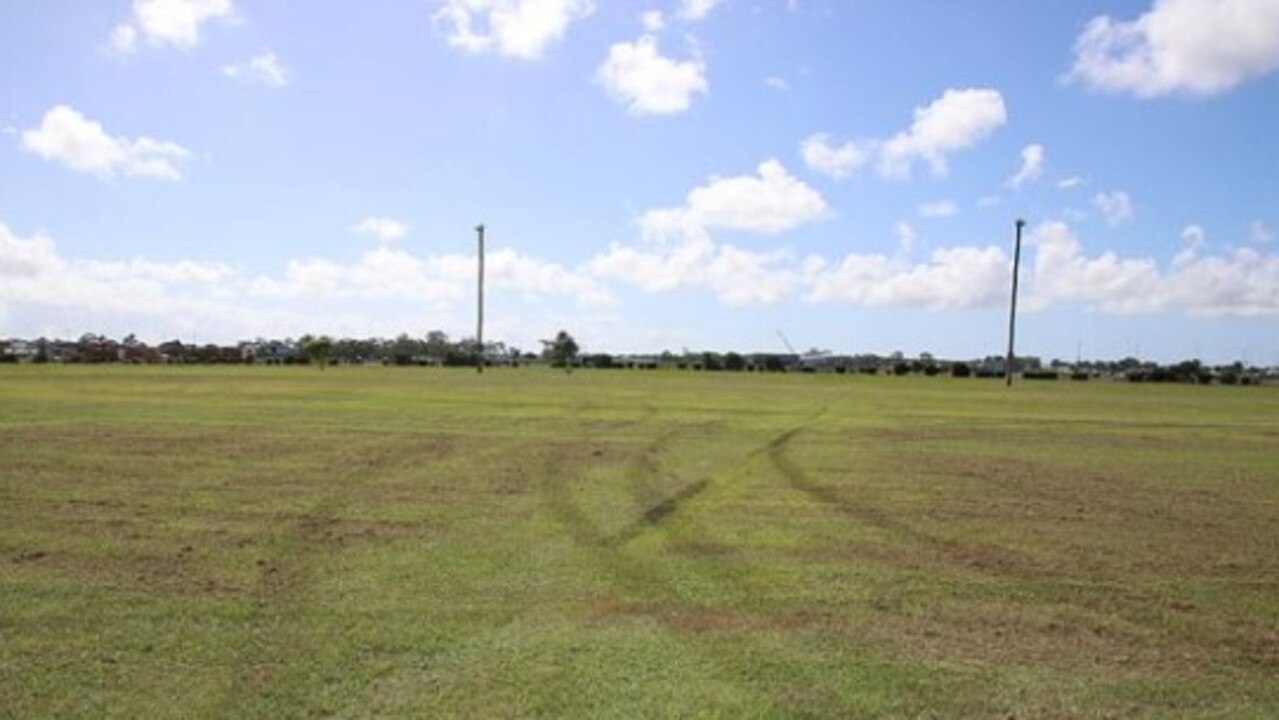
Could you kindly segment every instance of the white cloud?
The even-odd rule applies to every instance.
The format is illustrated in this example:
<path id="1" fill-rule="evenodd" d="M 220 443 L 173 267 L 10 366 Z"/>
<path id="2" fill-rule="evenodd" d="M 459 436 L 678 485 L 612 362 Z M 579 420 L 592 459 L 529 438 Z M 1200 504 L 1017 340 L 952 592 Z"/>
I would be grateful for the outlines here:
<path id="1" fill-rule="evenodd" d="M 659 10 L 649 10 L 641 14 L 641 22 L 645 30 L 650 33 L 656 33 L 663 29 L 665 25 L 665 19 L 663 13 Z"/>
<path id="2" fill-rule="evenodd" d="M 826 202 L 820 193 L 789 173 L 781 163 L 774 159 L 767 159 L 758 166 L 756 175 L 713 177 L 706 184 L 689 191 L 684 207 L 649 210 L 641 219 L 641 226 L 647 232 L 659 234 L 689 228 L 721 228 L 770 233 L 778 233 L 824 217 L 828 211 Z"/>
<path id="3" fill-rule="evenodd" d="M 712 240 L 709 229 L 719 228 L 769 233 L 778 233 L 824 217 L 828 209 L 822 195 L 789 173 L 779 162 L 771 158 L 758 165 L 758 175 L 715 177 L 688 193 L 684 206 L 649 210 L 639 219 L 640 245 L 615 244 L 588 262 L 587 267 L 595 276 L 619 279 L 636 285 L 649 292 L 667 292 L 690 287 L 712 290 L 722 302 L 732 305 L 776 303 L 791 296 L 800 276 L 785 250 L 753 251 Z"/>
<path id="4" fill-rule="evenodd" d="M 1206 234 L 1202 226 L 1195 224 L 1191 224 L 1184 226 L 1181 232 L 1181 239 L 1186 251 L 1191 252 L 1196 252 L 1206 241 Z"/>
<path id="5" fill-rule="evenodd" d="M 121 54 L 131 54 L 137 51 L 137 30 L 131 25 L 125 24 L 121 24 L 114 27 L 109 44 L 112 49 Z"/>
<path id="6" fill-rule="evenodd" d="M 1081 244 L 1064 222 L 1049 222 L 1036 227 L 1027 238 L 1036 251 L 1032 280 L 1032 306 L 1055 300 L 1076 300 L 1096 304 L 1106 311 L 1126 313 L 1158 310 L 1163 301 L 1159 296 L 1160 277 L 1157 263 L 1151 258 L 1124 259 L 1110 251 L 1094 258 L 1088 258 L 1083 253 Z"/>
<path id="7" fill-rule="evenodd" d="M 840 145 L 832 144 L 830 136 L 824 133 L 818 133 L 807 138 L 800 144 L 801 155 L 809 168 L 836 179 L 846 178 L 870 160 L 870 148 L 850 140 Z"/>
<path id="8" fill-rule="evenodd" d="M 1250 239 L 1254 244 L 1267 244 L 1273 242 L 1275 238 L 1275 232 L 1261 221 L 1257 220 L 1251 223 L 1249 227 Z"/>
<path id="9" fill-rule="evenodd" d="M 780 92 L 786 92 L 790 90 L 790 85 L 785 79 L 777 76 L 766 76 L 763 80 L 764 85 Z"/>
<path id="10" fill-rule="evenodd" d="M 704 229 L 696 226 L 686 226 L 681 228 L 665 228 L 669 232 L 657 237 L 651 228 L 646 234 L 646 241 L 641 247 L 616 244 L 590 261 L 587 266 L 594 275 L 630 282 L 649 292 L 667 292 L 692 288 L 703 288 L 714 292 L 721 301 L 730 305 L 773 304 L 789 297 L 799 277 L 787 262 L 789 255 L 783 251 L 760 252 L 742 249 L 729 244 L 716 244 Z"/>
<path id="11" fill-rule="evenodd" d="M 367 216 L 350 227 L 350 231 L 356 234 L 376 239 L 383 242 L 387 242 L 401 239 L 406 236 L 409 228 L 407 224 L 395 219 L 387 217 Z"/>
<path id="12" fill-rule="evenodd" d="M 915 161 L 926 161 L 934 175 L 946 174 L 947 168 L 946 154 L 968 148 L 1007 122 L 1007 113 L 1002 95 L 995 89 L 949 89 L 927 106 L 916 109 L 911 127 L 886 140 L 880 150 L 879 171 L 887 177 L 910 177 Z"/>
<path id="13" fill-rule="evenodd" d="M 982 195 L 977 201 L 977 207 L 980 208 L 985 209 L 997 206 L 1002 203 L 1002 197 L 996 194 Z"/>
<path id="14" fill-rule="evenodd" d="M 1044 158 L 1044 147 L 1039 144 L 1031 144 L 1023 148 L 1021 152 L 1022 164 L 1017 173 L 1008 181 L 1014 189 L 1035 182 L 1042 173 Z"/>
<path id="15" fill-rule="evenodd" d="M 24 239 L 15 235 L 6 224 L 0 223 L 0 277 L 11 278 L 56 273 L 62 269 L 63 263 L 57 255 L 53 241 L 42 235 Z"/>
<path id="16" fill-rule="evenodd" d="M 1248 316 L 1279 314 L 1279 256 L 1262 254 L 1251 248 L 1241 248 L 1220 256 L 1200 256 L 1196 250 L 1203 237 L 1201 228 L 1190 226 L 1182 232 L 1190 246 L 1175 256 L 1170 266 L 1162 269 L 1153 258 L 1122 258 L 1110 251 L 1095 257 L 1087 257 L 1082 250 L 1082 244 L 1065 223 L 1049 222 L 1036 227 L 1030 235 L 1030 244 L 1037 250 L 1030 284 L 1032 305 L 1042 306 L 1052 302 L 1084 302 L 1111 313 L 1137 313 L 1179 310 L 1198 315 L 1225 315 Z"/>
<path id="17" fill-rule="evenodd" d="M 200 43 L 200 26 L 213 19 L 233 19 L 235 11 L 232 0 L 133 0 L 131 19 L 116 26 L 110 40 L 111 47 L 118 52 L 131 53 L 136 51 L 139 36 L 144 37 L 150 44 L 158 46 L 168 44 L 187 51 Z"/>
<path id="18" fill-rule="evenodd" d="M 471 53 L 497 52 L 502 55 L 532 60 L 540 58 L 549 46 L 563 38 L 571 24 L 589 17 L 597 9 L 593 0 L 445 0 L 432 17 L 436 25 L 444 27 L 450 45 Z"/>
<path id="19" fill-rule="evenodd" d="M 916 161 L 926 162 L 935 176 L 944 175 L 948 170 L 947 155 L 972 146 L 1007 122 L 1007 112 L 1002 95 L 995 89 L 949 89 L 927 106 L 915 108 L 912 126 L 886 139 L 873 139 L 832 146 L 828 134 L 818 133 L 801 142 L 801 152 L 809 166 L 834 177 L 844 177 L 872 158 L 878 158 L 877 169 L 882 176 L 901 179 L 911 177 Z"/>
<path id="20" fill-rule="evenodd" d="M 708 16 L 710 12 L 723 2 L 723 0 L 681 0 L 679 12 L 678 13 L 681 18 L 691 22 L 699 21 L 704 19 Z"/>
<path id="21" fill-rule="evenodd" d="M 264 334 L 278 336 L 308 332 L 334 332 L 363 336 L 425 329 L 425 321 L 440 327 L 448 320 L 460 318 L 467 329 L 475 283 L 476 257 L 456 254 L 417 256 L 386 246 L 373 247 L 351 263 L 317 258 L 292 259 L 279 273 L 251 275 L 223 262 L 185 259 L 165 263 L 144 259 L 90 259 L 62 256 L 52 239 L 42 236 L 20 237 L 0 222 L 0 318 L 9 318 L 0 334 L 41 334 L 52 322 L 75 318 L 76 328 L 56 327 L 69 334 L 91 330 L 117 333 L 144 332 L 159 338 L 198 329 L 201 338 L 230 340 Z M 501 247 L 488 254 L 488 282 L 497 302 L 505 292 L 526 301 L 512 305 L 507 319 L 515 318 L 530 301 L 565 299 L 590 307 L 611 304 L 612 297 L 594 276 Z M 533 318 L 519 317 L 523 325 Z"/>
<path id="22" fill-rule="evenodd" d="M 926 263 L 914 264 L 880 254 L 850 254 L 831 267 L 820 261 L 809 261 L 810 300 L 847 302 L 868 306 L 904 306 L 934 309 L 967 308 L 993 305 L 1001 301 L 1010 271 L 1010 260 L 1001 249 L 992 246 L 984 248 L 968 247 L 939 248 L 933 251 Z"/>
<path id="23" fill-rule="evenodd" d="M 1279 67 L 1279 0 L 1156 0 L 1150 10 L 1130 22 L 1102 15 L 1091 20 L 1076 41 L 1074 66 L 1067 77 L 1105 91 L 1130 93 L 1138 97 L 1148 98 L 1176 93 L 1203 96 L 1224 92 L 1251 78 L 1266 74 Z"/>
<path id="24" fill-rule="evenodd" d="M 272 87 L 282 87 L 288 84 L 291 74 L 289 69 L 281 63 L 274 52 L 268 51 L 241 63 L 224 65 L 221 70 L 224 75 L 231 78 L 257 82 Z"/>
<path id="25" fill-rule="evenodd" d="M 59 104 L 46 112 L 39 127 L 22 133 L 22 145 L 24 149 L 47 159 L 57 161 L 78 172 L 109 178 L 119 174 L 129 177 L 148 177 L 169 180 L 182 179 L 177 165 L 191 157 L 191 153 L 180 145 L 143 136 L 133 140 L 109 135 L 100 123 L 88 119 L 69 106 Z"/>
<path id="26" fill-rule="evenodd" d="M 923 217 L 947 217 L 955 215 L 959 210 L 955 202 L 951 200 L 940 200 L 935 202 L 926 203 L 919 205 L 918 210 L 919 214 Z"/>
<path id="27" fill-rule="evenodd" d="M 447 304 L 467 298 L 474 292 L 476 261 L 475 256 L 452 254 L 420 257 L 398 249 L 381 246 L 363 253 L 357 262 L 347 265 L 316 258 L 290 261 L 283 277 L 260 276 L 251 282 L 251 292 L 261 296 L 293 299 L 338 298 L 357 300 L 417 300 Z M 567 296 L 587 306 L 612 303 L 612 296 L 590 276 L 510 249 L 498 249 L 486 254 L 486 285 L 494 291 L 509 291 L 528 296 Z"/>
<path id="28" fill-rule="evenodd" d="M 1122 191 L 1114 191 L 1109 193 L 1097 193 L 1093 198 L 1093 203 L 1108 224 L 1114 226 L 1130 222 L 1134 216 L 1134 209 L 1129 195 Z"/>
<path id="29" fill-rule="evenodd" d="M 910 257 L 913 253 L 918 237 L 916 230 L 909 224 L 905 222 L 899 222 L 895 225 L 894 232 L 897 240 L 899 256 L 906 258 Z"/>
<path id="30" fill-rule="evenodd" d="M 1082 178 L 1078 176 L 1073 176 L 1062 179 L 1057 182 L 1057 187 L 1061 189 L 1072 189 L 1086 185 L 1086 181 Z"/>
<path id="31" fill-rule="evenodd" d="M 690 109 L 695 94 L 707 92 L 708 86 L 704 64 L 700 58 L 679 61 L 661 55 L 655 36 L 645 35 L 635 41 L 614 44 L 610 49 L 607 57 L 597 70 L 595 78 L 611 99 L 637 114 L 671 115 L 680 113 Z"/>

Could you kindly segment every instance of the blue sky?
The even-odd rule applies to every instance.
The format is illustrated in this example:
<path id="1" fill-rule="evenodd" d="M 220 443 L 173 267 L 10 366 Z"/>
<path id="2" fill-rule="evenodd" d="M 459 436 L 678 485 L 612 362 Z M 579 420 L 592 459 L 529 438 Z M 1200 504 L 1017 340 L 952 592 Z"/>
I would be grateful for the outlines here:
<path id="1" fill-rule="evenodd" d="M 474 224 L 488 225 L 490 335 L 528 349 L 565 327 L 589 350 L 780 349 L 779 329 L 797 346 L 962 357 L 998 354 L 1003 346 L 1014 218 L 1027 219 L 1019 349 L 1051 358 L 1145 356 L 1279 364 L 1279 134 L 1279 0 L 1142 0 L 1135 2 L 855 2 L 843 0 L 442 0 L 345 3 L 296 0 L 43 1 L 0 5 L 0 336 L 105 334 L 207 341 L 321 332 L 352 336 L 473 332 Z"/>

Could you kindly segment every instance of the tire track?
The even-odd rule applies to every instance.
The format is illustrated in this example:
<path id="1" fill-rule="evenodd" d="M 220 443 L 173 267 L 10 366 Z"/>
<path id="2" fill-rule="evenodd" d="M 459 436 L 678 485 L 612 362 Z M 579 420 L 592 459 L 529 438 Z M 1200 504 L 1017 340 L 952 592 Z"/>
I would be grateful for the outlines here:
<path id="1" fill-rule="evenodd" d="M 815 482 L 789 457 L 788 448 L 796 436 L 808 429 L 806 425 L 786 431 L 769 442 L 768 451 L 769 460 L 788 485 L 832 511 L 923 549 L 943 564 L 994 576 L 1054 578 L 1058 576 L 1037 566 L 1028 556 L 1002 546 L 986 544 L 976 545 L 945 539 L 921 530 L 868 503 L 855 500 L 833 487 Z"/>

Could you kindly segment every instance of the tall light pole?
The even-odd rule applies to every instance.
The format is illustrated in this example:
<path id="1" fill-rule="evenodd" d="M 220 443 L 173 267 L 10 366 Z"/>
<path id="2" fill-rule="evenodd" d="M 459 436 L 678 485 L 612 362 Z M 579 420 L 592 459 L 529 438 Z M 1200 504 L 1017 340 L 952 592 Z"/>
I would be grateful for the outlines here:
<path id="1" fill-rule="evenodd" d="M 484 355 L 483 326 L 484 322 L 484 237 L 485 228 L 483 224 L 476 225 L 478 248 L 477 317 L 477 330 L 476 334 L 477 350 L 476 367 L 477 373 L 483 373 Z"/>
<path id="2" fill-rule="evenodd" d="M 1008 348 L 1006 360 L 1006 386 L 1011 386 L 1013 382 L 1015 325 L 1017 301 L 1020 256 L 1022 231 L 1026 221 L 1018 218 L 1015 222 L 1016 231 L 1012 283 L 1008 340 Z"/>

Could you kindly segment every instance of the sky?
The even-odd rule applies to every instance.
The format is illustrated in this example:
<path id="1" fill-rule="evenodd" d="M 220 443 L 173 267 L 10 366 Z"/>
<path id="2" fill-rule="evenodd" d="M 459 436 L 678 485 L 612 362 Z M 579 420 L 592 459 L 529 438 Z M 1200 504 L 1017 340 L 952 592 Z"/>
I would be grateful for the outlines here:
<path id="1" fill-rule="evenodd" d="M 1017 350 L 1042 357 L 1279 362 L 1279 0 L 970 0 L 362 0 L 43 0 L 0 2 L 0 337 L 105 335 L 206 342 L 321 333 L 354 337 L 474 333 L 477 223 L 487 226 L 487 336 L 527 350 L 564 328 L 591 352 L 820 349 L 962 358 L 1003 354 L 1017 218 L 1024 220 Z"/>

